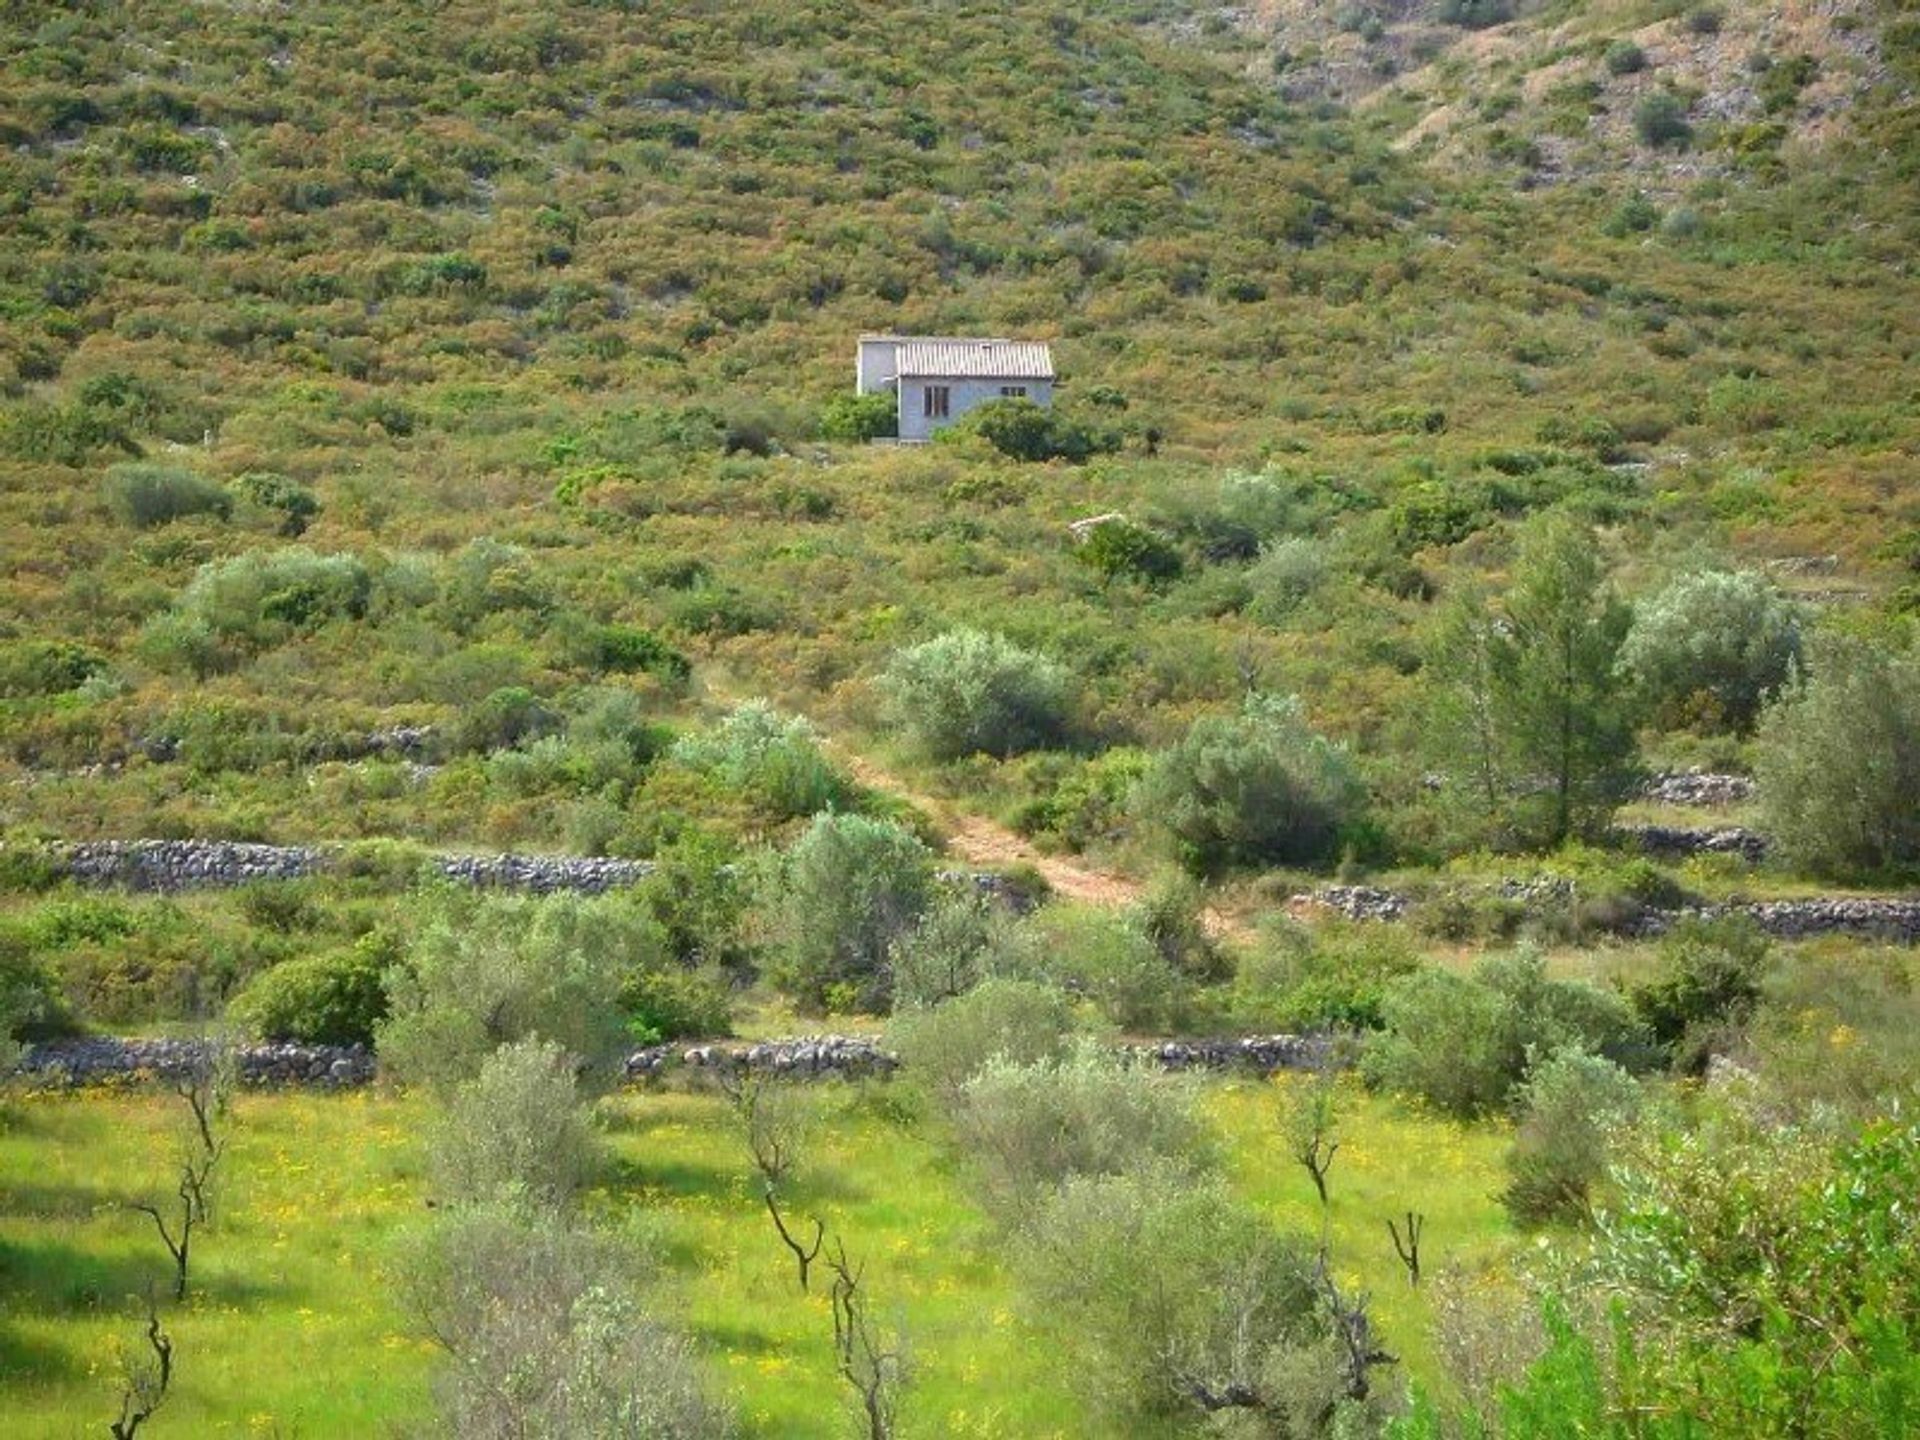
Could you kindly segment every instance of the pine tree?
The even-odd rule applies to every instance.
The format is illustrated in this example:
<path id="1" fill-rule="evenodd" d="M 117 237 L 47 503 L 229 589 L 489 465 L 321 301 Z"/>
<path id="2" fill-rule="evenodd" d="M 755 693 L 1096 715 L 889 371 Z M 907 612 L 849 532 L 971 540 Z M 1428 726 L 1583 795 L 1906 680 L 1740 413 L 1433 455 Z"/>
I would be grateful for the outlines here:
<path id="1" fill-rule="evenodd" d="M 1616 662 L 1631 621 L 1630 609 L 1611 592 L 1591 531 L 1563 516 L 1546 516 L 1524 530 L 1511 583 L 1497 608 L 1476 596 L 1457 600 L 1436 633 L 1434 668 L 1437 680 L 1434 738 L 1451 789 L 1482 816 L 1502 842 L 1550 846 L 1600 827 L 1633 786 L 1636 754 L 1629 690 L 1619 676 Z"/>

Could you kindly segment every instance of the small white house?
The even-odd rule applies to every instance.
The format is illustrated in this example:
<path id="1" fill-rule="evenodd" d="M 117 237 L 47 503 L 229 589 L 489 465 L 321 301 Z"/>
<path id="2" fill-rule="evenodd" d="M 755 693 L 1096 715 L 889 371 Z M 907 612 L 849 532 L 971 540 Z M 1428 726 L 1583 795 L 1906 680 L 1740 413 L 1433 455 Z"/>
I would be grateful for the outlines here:
<path id="1" fill-rule="evenodd" d="M 935 431 L 985 402 L 1005 398 L 1022 398 L 1050 407 L 1055 376 L 1050 350 L 1046 343 L 999 338 L 931 337 L 872 334 L 859 337 L 856 384 L 859 393 L 893 392 L 897 398 L 898 436 L 903 442 L 925 441 Z"/>

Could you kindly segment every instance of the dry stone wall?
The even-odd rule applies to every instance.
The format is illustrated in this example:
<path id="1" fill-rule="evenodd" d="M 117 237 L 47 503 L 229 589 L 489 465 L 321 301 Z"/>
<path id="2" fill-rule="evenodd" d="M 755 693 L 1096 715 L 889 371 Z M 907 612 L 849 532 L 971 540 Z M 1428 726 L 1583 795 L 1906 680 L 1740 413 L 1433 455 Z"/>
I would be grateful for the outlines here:
<path id="1" fill-rule="evenodd" d="M 870 1037 L 825 1034 L 759 1042 L 721 1041 L 656 1045 L 633 1052 L 622 1067 L 629 1083 L 649 1083 L 676 1074 L 713 1075 L 745 1073 L 790 1080 L 889 1078 L 899 1067 L 899 1058 Z M 190 1073 L 205 1061 L 206 1042 L 187 1039 L 87 1037 L 30 1046 L 17 1069 L 32 1084 L 63 1088 L 130 1083 L 145 1078 L 173 1079 Z M 1125 1054 L 1172 1071 L 1237 1072 L 1258 1075 L 1319 1068 L 1330 1062 L 1331 1041 L 1321 1036 L 1272 1035 L 1242 1038 L 1170 1040 L 1120 1046 Z M 377 1059 L 366 1047 L 269 1043 L 236 1047 L 235 1056 L 242 1084 L 252 1087 L 352 1088 L 376 1079 Z"/>
<path id="2" fill-rule="evenodd" d="M 321 874 L 338 867 L 341 852 L 334 848 L 310 846 L 278 846 L 219 840 L 133 840 L 79 842 L 60 847 L 72 878 L 85 885 L 165 893 L 207 888 L 223 888 L 269 880 L 292 880 Z M 428 861 L 445 878 L 470 884 L 543 893 L 567 890 L 595 893 L 636 883 L 654 869 L 651 863 L 607 858 L 514 854 L 463 855 L 441 853 Z"/>

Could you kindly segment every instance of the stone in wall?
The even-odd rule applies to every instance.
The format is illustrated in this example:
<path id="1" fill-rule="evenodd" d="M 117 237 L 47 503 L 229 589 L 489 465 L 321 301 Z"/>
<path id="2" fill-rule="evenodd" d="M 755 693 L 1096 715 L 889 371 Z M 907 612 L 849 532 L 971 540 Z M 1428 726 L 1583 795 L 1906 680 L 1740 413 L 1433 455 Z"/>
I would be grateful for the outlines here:
<path id="1" fill-rule="evenodd" d="M 83 1086 L 126 1081 L 146 1076 L 169 1080 L 189 1075 L 206 1062 L 207 1042 L 190 1039 L 87 1037 L 30 1046 L 19 1063 L 18 1072 L 32 1081 L 51 1086 Z M 364 1085 L 374 1078 L 376 1066 L 373 1054 L 361 1045 L 345 1046 L 264 1043 L 235 1046 L 235 1061 L 241 1084 L 254 1087 L 292 1086 L 342 1088 Z"/>
<path id="2" fill-rule="evenodd" d="M 1755 863 L 1764 859 L 1769 849 L 1767 836 L 1748 828 L 1735 826 L 1696 828 L 1655 825 L 1627 825 L 1617 827 L 1616 832 L 1621 838 L 1650 855 L 1666 858 L 1675 858 L 1706 854 L 1730 854 Z"/>

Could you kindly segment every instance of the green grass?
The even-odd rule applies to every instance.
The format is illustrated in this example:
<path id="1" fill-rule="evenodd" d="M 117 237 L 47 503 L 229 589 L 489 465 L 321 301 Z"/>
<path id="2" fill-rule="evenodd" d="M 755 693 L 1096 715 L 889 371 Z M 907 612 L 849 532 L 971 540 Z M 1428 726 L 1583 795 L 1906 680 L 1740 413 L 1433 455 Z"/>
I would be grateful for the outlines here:
<path id="1" fill-rule="evenodd" d="M 380 1280 L 382 1263 L 396 1228 L 422 1214 L 411 1133 L 423 1112 L 417 1104 L 366 1095 L 244 1097 L 221 1199 L 219 1226 L 196 1243 L 193 1292 L 184 1311 L 168 1311 L 165 1323 L 176 1344 L 177 1383 L 151 1432 L 176 1435 L 365 1434 L 422 1411 L 429 1351 L 406 1331 Z M 124 1207 L 166 1195 L 175 1111 L 158 1096 L 29 1098 L 11 1106 L 0 1139 L 0 1395 L 10 1436 L 55 1437 L 103 1433 L 118 1403 L 117 1354 L 139 1342 L 139 1298 L 151 1282 L 164 1298 L 172 1271 L 148 1218 Z"/>
<path id="2" fill-rule="evenodd" d="M 394 1236 L 425 1214 L 413 1137 L 426 1109 L 409 1098 L 253 1094 L 242 1099 L 222 1219 L 198 1252 L 194 1298 L 166 1321 L 178 1347 L 178 1385 L 150 1434 L 361 1436 L 424 1414 L 432 1351 L 407 1331 L 383 1284 Z M 1087 1435 L 1087 1421 L 1003 1264 L 997 1235 L 971 1199 L 965 1173 L 929 1125 L 904 1123 L 882 1090 L 823 1089 L 820 1122 L 792 1195 L 794 1209 L 820 1215 L 865 1270 L 878 1315 L 904 1325 L 915 1366 L 907 1433 L 973 1437 Z M 122 1207 L 162 1187 L 173 1112 L 155 1094 L 26 1097 L 10 1108 L 0 1147 L 0 1402 L 10 1438 L 97 1434 L 117 1404 L 116 1347 L 138 1340 L 138 1294 L 166 1278 L 165 1258 L 145 1219 Z M 665 1292 L 709 1354 L 716 1383 L 736 1396 L 747 1435 L 826 1439 L 844 1433 L 825 1296 L 800 1294 L 719 1100 L 708 1095 L 623 1093 L 602 1106 L 612 1163 L 587 1208 L 606 1222 L 639 1222 L 663 1260 Z M 1387 1242 L 1383 1219 L 1412 1205 L 1428 1214 L 1428 1265 L 1496 1266 L 1513 1243 L 1496 1202 L 1501 1133 L 1432 1120 L 1355 1090 L 1341 1100 L 1346 1139 L 1332 1176 L 1335 1273 L 1373 1292 L 1382 1333 L 1416 1379 L 1435 1379 L 1424 1299 L 1409 1289 Z M 1317 1206 L 1304 1175 L 1281 1154 L 1277 1131 L 1290 1081 L 1212 1087 L 1205 1105 L 1226 1139 L 1231 1183 L 1286 1228 L 1318 1229 Z"/>
<path id="3" fill-rule="evenodd" d="M 1452 1266 L 1470 1276 L 1502 1267 L 1518 1242 L 1497 1197 L 1507 1180 L 1501 1162 L 1509 1139 L 1503 1125 L 1467 1125 L 1420 1110 L 1409 1101 L 1370 1094 L 1355 1081 L 1342 1081 L 1336 1102 L 1338 1151 L 1328 1176 L 1327 1230 L 1333 1274 L 1342 1285 L 1371 1293 L 1375 1318 L 1388 1349 L 1400 1358 L 1408 1376 L 1429 1388 L 1447 1384 L 1432 1344 L 1432 1312 L 1425 1292 L 1410 1285 L 1387 1230 L 1388 1219 L 1403 1223 L 1408 1209 L 1425 1216 L 1420 1257 L 1425 1278 Z M 1317 1232 L 1323 1220 L 1308 1173 L 1286 1154 L 1283 1125 L 1291 1095 L 1308 1081 L 1283 1074 L 1266 1084 L 1238 1083 L 1221 1086 L 1209 1096 L 1208 1112 L 1227 1139 L 1232 1184 L 1283 1228 Z"/>

